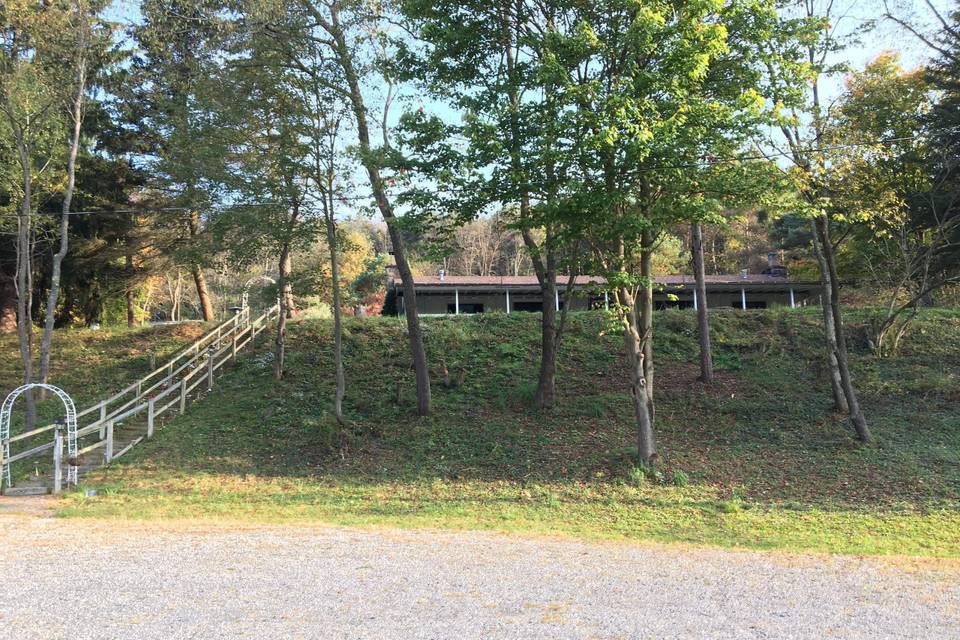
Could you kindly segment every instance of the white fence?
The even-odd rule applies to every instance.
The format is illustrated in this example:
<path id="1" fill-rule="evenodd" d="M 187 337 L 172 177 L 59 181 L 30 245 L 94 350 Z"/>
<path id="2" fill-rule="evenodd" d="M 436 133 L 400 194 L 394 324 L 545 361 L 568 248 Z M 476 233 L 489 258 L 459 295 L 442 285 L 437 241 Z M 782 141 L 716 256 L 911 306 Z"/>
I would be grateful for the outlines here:
<path id="1" fill-rule="evenodd" d="M 244 309 L 206 334 L 158 368 L 111 396 L 77 413 L 77 440 L 80 444 L 75 457 L 64 461 L 73 468 L 80 464 L 80 458 L 102 448 L 103 465 L 121 456 L 145 439 L 152 437 L 157 419 L 172 408 L 181 414 L 185 411 L 191 393 L 203 384 L 212 390 L 216 371 L 230 361 L 277 317 L 280 308 L 276 304 L 251 322 L 249 308 Z M 59 433 L 58 424 L 52 424 L 12 436 L 0 442 L 0 490 L 5 478 L 9 486 L 9 467 L 14 462 L 54 450 L 54 461 L 60 461 L 55 432 Z M 120 424 L 146 416 L 146 433 L 126 443 L 120 450 L 115 450 L 115 430 Z M 54 479 L 62 477 L 60 466 L 55 463 Z M 11 445 L 27 447 L 11 455 Z M 54 481 L 53 492 L 60 491 L 59 483 Z"/>

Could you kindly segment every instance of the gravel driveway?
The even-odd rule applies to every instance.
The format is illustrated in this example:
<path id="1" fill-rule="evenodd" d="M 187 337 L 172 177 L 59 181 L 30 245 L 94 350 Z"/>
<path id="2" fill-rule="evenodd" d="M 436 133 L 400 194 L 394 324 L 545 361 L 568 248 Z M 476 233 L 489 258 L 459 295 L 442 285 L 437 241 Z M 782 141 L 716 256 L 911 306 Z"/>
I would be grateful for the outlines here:
<path id="1" fill-rule="evenodd" d="M 891 560 L 744 552 L 616 543 L 596 543 L 475 533 L 182 523 L 135 523 L 54 519 L 40 514 L 3 514 L 0 508 L 0 639 L 278 638 L 429 638 L 433 639 L 556 638 L 960 638 L 960 563 L 934 560 Z"/>

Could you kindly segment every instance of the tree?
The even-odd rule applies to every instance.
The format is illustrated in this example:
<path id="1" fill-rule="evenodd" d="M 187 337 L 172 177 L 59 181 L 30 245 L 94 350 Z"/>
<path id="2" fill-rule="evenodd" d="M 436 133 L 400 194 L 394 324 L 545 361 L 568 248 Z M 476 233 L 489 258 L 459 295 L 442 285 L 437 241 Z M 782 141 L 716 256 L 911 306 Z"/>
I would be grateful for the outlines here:
<path id="1" fill-rule="evenodd" d="M 653 259 L 672 224 L 701 220 L 723 209 L 742 184 L 731 182 L 737 171 L 713 170 L 708 159 L 732 156 L 760 120 L 762 100 L 754 86 L 757 43 L 768 35 L 775 17 L 771 3 L 732 3 L 664 2 L 638 4 L 613 0 L 577 6 L 574 30 L 556 45 L 558 65 L 565 70 L 560 92 L 563 108 L 573 112 L 576 170 L 569 178 L 575 183 L 562 203 L 570 228 L 588 243 L 594 264 L 600 269 L 613 293 L 628 356 L 633 407 L 638 427 L 638 459 L 647 464 L 655 461 L 653 372 Z"/>
<path id="2" fill-rule="evenodd" d="M 567 243 L 557 208 L 573 141 L 566 133 L 568 122 L 557 98 L 557 85 L 551 68 L 555 63 L 552 38 L 575 28 L 575 14 L 561 2 L 519 2 L 497 5 L 481 1 L 461 2 L 432 2 L 409 0 L 402 3 L 403 11 L 417 33 L 420 47 L 406 47 L 406 77 L 419 80 L 427 91 L 464 113 L 465 125 L 450 127 L 451 133 L 466 138 L 469 146 L 463 162 L 477 173 L 464 190 L 474 193 L 473 215 L 491 207 L 513 205 L 511 226 L 519 232 L 541 289 L 541 358 L 535 402 L 540 409 L 554 406 L 559 328 L 557 324 L 557 281 Z M 431 176 L 435 179 L 449 176 L 449 169 L 444 165 Z M 567 268 L 574 273 L 577 267 L 568 261 Z"/>
<path id="3" fill-rule="evenodd" d="M 705 384 L 713 381 L 713 370 L 709 320 L 705 281 L 705 270 L 703 241 L 701 224 L 695 221 L 691 226 L 691 246 L 692 262 L 695 280 L 695 294 L 698 302 L 697 309 L 698 338 L 700 350 L 700 365 L 701 373 L 700 378 Z"/>
<path id="4" fill-rule="evenodd" d="M 370 117 L 362 84 L 365 75 L 375 72 L 376 68 L 361 64 L 362 56 L 369 51 L 368 33 L 377 33 L 382 17 L 376 7 L 357 2 L 299 0 L 281 8 L 281 13 L 287 14 L 291 11 L 304 14 L 306 19 L 300 25 L 310 25 L 295 34 L 284 31 L 289 40 L 282 45 L 288 55 L 287 63 L 296 67 L 305 39 L 310 48 L 317 47 L 331 60 L 336 69 L 336 74 L 325 68 L 323 75 L 316 75 L 314 79 L 339 95 L 350 105 L 356 131 L 359 160 L 365 170 L 376 206 L 387 225 L 393 250 L 404 289 L 406 319 L 417 389 L 418 414 L 424 416 L 430 413 L 431 400 L 430 377 L 419 316 L 416 306 L 416 292 L 400 221 L 391 203 L 383 173 L 382 150 L 374 149 L 371 137 Z M 384 141 L 388 142 L 387 119 L 386 115 L 382 120 Z"/>
<path id="5" fill-rule="evenodd" d="M 90 4 L 85 0 L 75 0 L 66 27 L 72 35 L 66 55 L 70 64 L 60 68 L 65 77 L 56 79 L 66 87 L 65 108 L 70 135 L 67 147 L 66 170 L 66 184 L 63 194 L 59 234 L 59 248 L 53 257 L 49 293 L 47 298 L 43 330 L 40 347 L 39 382 L 48 383 L 50 363 L 50 353 L 61 282 L 61 267 L 69 247 L 69 224 L 76 180 L 77 157 L 80 147 L 89 74 L 97 62 L 94 58 L 100 50 L 106 49 L 107 37 L 102 33 L 95 33 L 101 3 Z"/>
<path id="6" fill-rule="evenodd" d="M 829 204 L 829 195 L 824 181 L 828 171 L 824 149 L 828 139 L 829 115 L 821 100 L 820 83 L 822 77 L 842 71 L 846 67 L 833 63 L 832 57 L 870 25 L 856 29 L 847 37 L 842 37 L 835 22 L 848 6 L 842 7 L 830 1 L 805 0 L 798 9 L 784 3 L 778 31 L 763 44 L 764 87 L 783 139 L 767 141 L 771 148 L 779 150 L 782 143 L 786 149 L 777 154 L 791 163 L 790 175 L 796 185 L 802 212 L 810 218 L 814 250 L 819 267 L 822 290 L 825 345 L 836 410 L 847 412 L 857 437 L 863 443 L 873 439 L 861 409 L 852 378 L 840 302 L 840 284 Z"/>
<path id="7" fill-rule="evenodd" d="M 899 66 L 897 55 L 885 52 L 860 72 L 852 73 L 831 124 L 831 171 L 825 183 L 831 194 L 831 217 L 849 227 L 845 260 L 866 285 L 873 286 L 884 300 L 885 314 L 872 322 L 872 343 L 879 356 L 895 352 L 912 319 L 935 292 L 956 279 L 960 271 L 951 254 L 955 255 L 959 220 L 955 212 L 938 206 L 944 177 L 936 167 L 941 152 L 930 144 L 941 132 L 937 130 L 926 132 L 931 92 L 922 71 L 906 72 Z"/>
<path id="8" fill-rule="evenodd" d="M 231 23 L 221 12 L 223 3 L 218 0 L 145 0 L 141 5 L 142 21 L 132 29 L 131 36 L 137 47 L 128 71 L 124 71 L 126 91 L 120 96 L 126 111 L 126 118 L 140 143 L 136 151 L 145 159 L 152 178 L 152 189 L 164 196 L 167 206 L 186 212 L 176 220 L 184 236 L 180 245 L 180 259 L 188 264 L 193 277 L 203 320 L 214 320 L 214 310 L 203 268 L 209 257 L 202 245 L 203 210 L 210 208 L 216 197 L 216 183 L 208 179 L 207 168 L 218 164 L 220 144 L 206 144 L 218 139 L 211 115 L 216 104 L 215 81 L 220 64 L 216 57 L 223 49 L 225 32 Z"/>
<path id="9" fill-rule="evenodd" d="M 47 381 L 54 319 L 59 294 L 61 265 L 68 248 L 69 215 L 75 181 L 75 173 L 90 62 L 97 45 L 103 46 L 105 40 L 95 37 L 100 4 L 82 1 L 39 4 L 17 0 L 5 4 L 0 13 L 5 25 L 0 42 L 0 109 L 13 142 L 20 172 L 17 236 L 17 265 L 15 283 L 17 302 L 17 330 L 25 383 L 33 382 L 33 337 L 34 245 L 33 240 L 36 178 L 53 167 L 59 173 L 61 167 L 59 156 L 66 149 L 63 167 L 66 183 L 62 201 L 58 251 L 54 254 L 50 288 L 41 343 L 38 380 Z M 28 424 L 32 425 L 35 415 L 32 394 L 27 394 Z"/>

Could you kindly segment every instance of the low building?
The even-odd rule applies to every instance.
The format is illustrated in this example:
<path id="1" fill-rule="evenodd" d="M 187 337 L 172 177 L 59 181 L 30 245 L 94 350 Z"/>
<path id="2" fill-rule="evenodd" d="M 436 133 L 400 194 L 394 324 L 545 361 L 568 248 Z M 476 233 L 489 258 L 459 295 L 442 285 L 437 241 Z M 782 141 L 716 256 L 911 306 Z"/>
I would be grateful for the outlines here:
<path id="1" fill-rule="evenodd" d="M 509 313 L 516 311 L 543 311 L 539 282 L 535 276 L 449 276 L 442 273 L 435 276 L 415 277 L 417 308 L 420 314 L 431 315 L 478 313 L 497 311 Z M 818 282 L 795 281 L 784 275 L 744 274 L 738 275 L 706 275 L 706 288 L 708 308 L 731 307 L 745 309 L 760 309 L 778 306 L 796 307 L 819 303 L 820 286 Z M 578 276 L 569 290 L 569 276 L 558 276 L 555 304 L 558 310 L 570 305 L 571 310 L 585 310 L 607 307 L 610 300 L 604 291 L 605 279 L 597 276 Z M 695 308 L 698 304 L 693 276 L 683 275 L 656 277 L 654 302 L 657 308 Z M 400 277 L 391 273 L 390 286 L 395 289 L 398 313 L 402 313 L 405 304 Z"/>

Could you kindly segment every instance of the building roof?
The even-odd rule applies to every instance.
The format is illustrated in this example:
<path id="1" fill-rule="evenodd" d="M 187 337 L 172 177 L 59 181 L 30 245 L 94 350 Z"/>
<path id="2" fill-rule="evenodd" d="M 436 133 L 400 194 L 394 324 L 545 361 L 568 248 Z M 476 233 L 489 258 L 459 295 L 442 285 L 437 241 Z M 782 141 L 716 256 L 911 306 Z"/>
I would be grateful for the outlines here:
<path id="1" fill-rule="evenodd" d="M 435 276 L 415 276 L 414 281 L 416 287 L 425 288 L 482 287 L 487 288 L 514 288 L 539 287 L 539 282 L 536 276 L 461 276 L 447 275 L 443 277 Z M 709 285 L 747 286 L 783 286 L 796 285 L 808 287 L 820 287 L 818 282 L 793 281 L 788 278 L 761 274 L 749 274 L 744 276 L 738 275 L 705 275 L 705 283 Z M 693 275 L 664 275 L 655 277 L 655 283 L 671 287 L 692 287 L 695 283 Z M 603 276 L 578 275 L 575 281 L 576 288 L 605 284 L 606 280 Z M 558 275 L 556 281 L 558 286 L 565 288 L 569 281 L 569 275 Z M 398 275 L 393 275 L 391 280 L 394 285 L 398 285 L 402 282 Z"/>

